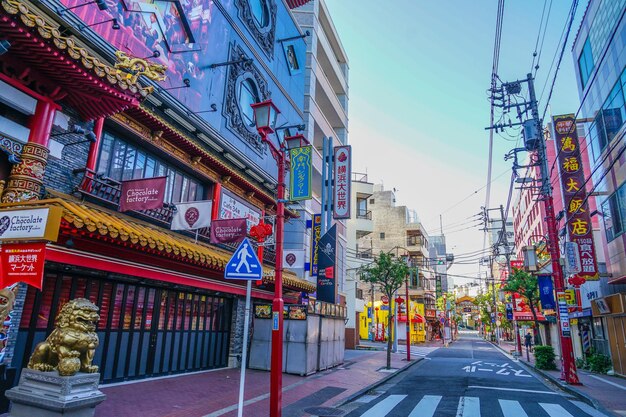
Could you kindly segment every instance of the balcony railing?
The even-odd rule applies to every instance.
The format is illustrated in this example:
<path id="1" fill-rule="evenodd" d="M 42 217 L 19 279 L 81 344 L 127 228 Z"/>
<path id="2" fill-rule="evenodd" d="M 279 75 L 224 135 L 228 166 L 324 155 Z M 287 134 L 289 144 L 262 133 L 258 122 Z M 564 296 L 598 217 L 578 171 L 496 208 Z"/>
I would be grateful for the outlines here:
<path id="1" fill-rule="evenodd" d="M 352 178 L 351 178 L 353 182 L 362 182 L 367 183 L 368 181 L 368 174 L 366 173 L 361 173 L 353 172 L 352 174 Z"/>
<path id="2" fill-rule="evenodd" d="M 83 177 L 76 191 L 82 195 L 83 199 L 96 203 L 115 210 L 119 209 L 119 202 L 121 194 L 121 182 L 111 179 L 87 169 L 75 170 L 74 174 L 84 173 Z M 147 221 L 169 229 L 171 225 L 172 218 L 176 208 L 174 204 L 165 203 L 162 208 L 150 210 L 134 211 L 127 212 L 130 216 L 142 219 Z M 268 263 L 275 264 L 276 260 L 276 255 L 274 250 L 265 246 L 263 253 L 263 260 Z M 206 243 L 210 243 L 210 228 L 197 229 L 197 240 Z M 231 244 L 222 244 L 212 245 L 234 252 L 238 245 L 236 242 Z M 196 230 L 192 231 L 173 231 L 173 232 L 196 238 Z"/>
<path id="3" fill-rule="evenodd" d="M 373 251 L 370 247 L 370 249 L 365 249 L 357 247 L 356 253 L 356 257 L 359 258 L 365 259 L 369 259 L 373 258 Z"/>
<path id="4" fill-rule="evenodd" d="M 356 217 L 359 219 L 373 220 L 372 219 L 372 212 L 368 210 L 365 210 L 357 209 Z"/>
<path id="5" fill-rule="evenodd" d="M 423 246 L 424 242 L 423 238 L 418 236 L 408 236 L 406 241 L 407 246 Z"/>

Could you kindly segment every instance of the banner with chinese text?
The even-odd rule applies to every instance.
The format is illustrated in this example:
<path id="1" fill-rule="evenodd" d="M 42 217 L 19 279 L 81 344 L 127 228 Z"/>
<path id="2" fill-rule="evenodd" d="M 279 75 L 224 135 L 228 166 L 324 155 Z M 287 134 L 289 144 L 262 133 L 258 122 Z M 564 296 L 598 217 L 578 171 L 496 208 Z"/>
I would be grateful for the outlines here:
<path id="1" fill-rule="evenodd" d="M 23 282 L 41 290 L 42 288 L 44 266 L 46 246 L 46 242 L 37 242 L 33 243 L 25 243 L 3 244 L 0 251 L 1 263 L 0 288 L 4 288 L 18 282 Z"/>
<path id="2" fill-rule="evenodd" d="M 234 194 L 222 188 L 222 194 L 221 192 L 219 219 L 240 219 L 242 218 L 247 220 L 247 233 L 251 227 L 259 223 L 261 219 L 261 210 L 245 202 Z"/>
<path id="3" fill-rule="evenodd" d="M 290 186 L 289 190 L 290 194 L 290 200 L 293 201 L 307 200 L 312 198 L 312 188 L 311 184 L 312 174 L 312 146 L 307 146 L 290 149 Z"/>
<path id="4" fill-rule="evenodd" d="M 592 226 L 587 199 L 587 193 L 585 187 L 585 177 L 574 116 L 573 114 L 553 116 L 553 123 L 555 135 L 554 140 L 557 152 L 563 198 L 563 203 L 566 213 L 566 224 L 569 241 L 577 243 L 579 251 L 581 270 L 577 275 L 588 280 L 599 280 L 594 244 Z"/>
<path id="5" fill-rule="evenodd" d="M 122 181 L 119 205 L 119 211 L 123 212 L 133 210 L 143 210 L 158 209 L 163 206 L 167 177 L 156 177 L 152 178 L 138 179 Z"/>
<path id="6" fill-rule="evenodd" d="M 314 214 L 312 219 L 311 248 L 311 257 L 310 276 L 317 276 L 318 272 L 318 253 L 317 249 L 319 241 L 321 237 L 321 214 Z"/>
<path id="7" fill-rule="evenodd" d="M 339 146 L 334 148 L 334 177 L 333 200 L 333 219 L 345 219 L 350 218 L 351 174 L 351 145 Z"/>

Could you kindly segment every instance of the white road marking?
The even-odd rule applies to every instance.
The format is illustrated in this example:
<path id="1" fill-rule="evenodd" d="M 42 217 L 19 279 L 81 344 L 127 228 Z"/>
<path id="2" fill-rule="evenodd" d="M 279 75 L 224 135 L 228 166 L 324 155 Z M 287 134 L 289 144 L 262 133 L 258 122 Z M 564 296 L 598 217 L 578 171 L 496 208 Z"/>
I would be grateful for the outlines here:
<path id="1" fill-rule="evenodd" d="M 433 416 L 440 401 L 442 396 L 425 395 L 415 407 L 412 411 L 408 417 L 431 417 Z"/>
<path id="2" fill-rule="evenodd" d="M 607 415 L 601 412 L 587 404 L 581 401 L 569 401 L 573 404 L 585 412 L 593 417 L 608 417 Z"/>
<path id="3" fill-rule="evenodd" d="M 593 378 L 601 381 L 619 388 L 626 390 L 626 387 L 621 385 L 605 379 L 598 376 L 592 375 L 588 375 Z"/>
<path id="4" fill-rule="evenodd" d="M 385 416 L 397 405 L 405 398 L 408 396 L 406 395 L 390 395 L 382 401 L 378 403 L 360 417 L 381 417 Z"/>
<path id="5" fill-rule="evenodd" d="M 478 397 L 460 397 L 459 403 L 457 411 L 457 417 L 473 417 L 480 416 L 480 403 Z"/>
<path id="6" fill-rule="evenodd" d="M 531 377 L 531 375 L 522 373 L 525 371 L 521 370 L 513 370 L 511 371 L 515 372 L 515 376 L 527 377 Z"/>
<path id="7" fill-rule="evenodd" d="M 478 368 L 479 371 L 486 371 L 493 372 L 493 369 Z"/>
<path id="8" fill-rule="evenodd" d="M 573 417 L 572 414 L 571 414 L 558 404 L 544 403 L 539 403 L 540 406 L 548 413 L 550 417 Z"/>
<path id="9" fill-rule="evenodd" d="M 564 394 L 549 391 L 531 390 L 515 388 L 494 387 L 484 386 L 468 386 L 468 388 L 485 389 L 497 390 L 506 391 L 522 392 L 535 393 L 553 395 L 557 395 L 561 396 Z"/>
<path id="10" fill-rule="evenodd" d="M 499 401 L 501 409 L 503 413 L 504 417 L 528 417 L 528 416 L 518 401 L 508 400 L 501 400 L 501 399 L 497 401 Z"/>

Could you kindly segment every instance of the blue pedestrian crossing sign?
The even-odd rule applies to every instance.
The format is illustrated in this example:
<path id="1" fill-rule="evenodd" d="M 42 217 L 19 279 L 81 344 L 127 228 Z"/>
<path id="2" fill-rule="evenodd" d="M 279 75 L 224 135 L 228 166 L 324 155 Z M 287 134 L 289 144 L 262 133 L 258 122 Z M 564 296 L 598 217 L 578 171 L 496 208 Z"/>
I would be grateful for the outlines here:
<path id="1" fill-rule="evenodd" d="M 247 238 L 244 238 L 225 267 L 224 277 L 227 279 L 248 280 L 258 280 L 262 279 L 263 268 L 258 258 L 255 250 Z"/>

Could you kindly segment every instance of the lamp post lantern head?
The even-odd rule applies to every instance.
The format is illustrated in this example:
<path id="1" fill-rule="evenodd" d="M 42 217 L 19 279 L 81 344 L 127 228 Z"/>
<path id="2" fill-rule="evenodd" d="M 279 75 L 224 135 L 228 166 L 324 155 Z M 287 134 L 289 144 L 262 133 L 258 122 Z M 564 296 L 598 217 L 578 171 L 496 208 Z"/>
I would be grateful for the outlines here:
<path id="1" fill-rule="evenodd" d="M 254 112 L 254 118 L 258 132 L 264 137 L 269 133 L 273 133 L 277 114 L 280 112 L 271 99 L 262 102 L 251 104 Z"/>
<path id="2" fill-rule="evenodd" d="M 292 149 L 305 146 L 309 143 L 308 142 L 306 138 L 305 138 L 303 134 L 295 134 L 297 135 L 290 136 L 286 136 L 284 139 L 285 144 L 287 149 Z"/>

